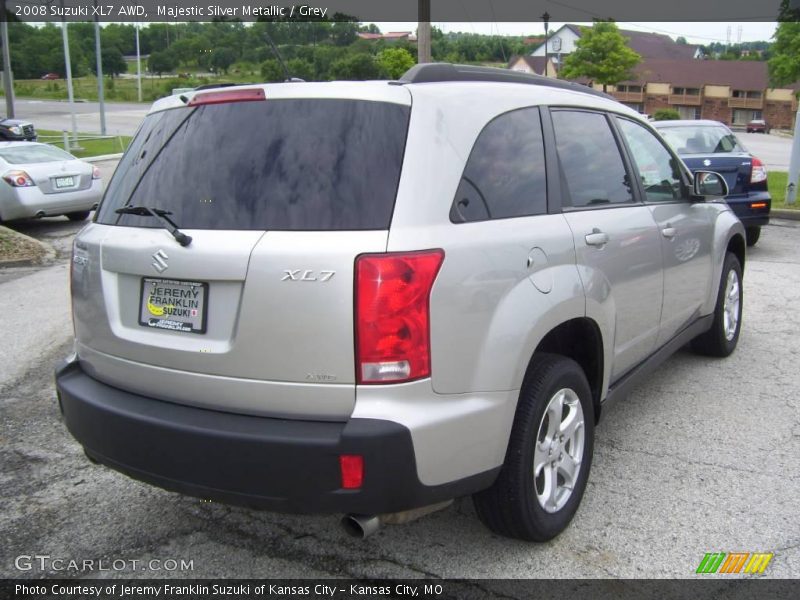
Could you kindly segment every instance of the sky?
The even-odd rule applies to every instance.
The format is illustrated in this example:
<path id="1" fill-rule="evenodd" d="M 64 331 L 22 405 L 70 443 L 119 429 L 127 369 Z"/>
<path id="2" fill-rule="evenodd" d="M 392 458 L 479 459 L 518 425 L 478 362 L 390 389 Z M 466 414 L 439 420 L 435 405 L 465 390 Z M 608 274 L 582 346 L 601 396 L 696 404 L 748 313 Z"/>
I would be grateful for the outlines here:
<path id="1" fill-rule="evenodd" d="M 730 28 L 730 42 L 770 41 L 777 25 L 773 22 L 696 22 L 672 22 L 641 23 L 617 22 L 618 26 L 622 29 L 643 31 L 667 34 L 674 38 L 684 36 L 690 44 L 709 44 L 713 42 L 727 43 L 728 37 L 728 28 Z M 459 32 L 507 35 L 544 35 L 543 23 L 464 23 L 449 22 L 432 24 L 445 32 Z M 385 33 L 391 31 L 416 31 L 417 23 L 384 22 L 375 24 Z M 561 27 L 565 23 L 550 22 L 550 33 Z M 575 23 L 591 27 L 592 23 Z"/>

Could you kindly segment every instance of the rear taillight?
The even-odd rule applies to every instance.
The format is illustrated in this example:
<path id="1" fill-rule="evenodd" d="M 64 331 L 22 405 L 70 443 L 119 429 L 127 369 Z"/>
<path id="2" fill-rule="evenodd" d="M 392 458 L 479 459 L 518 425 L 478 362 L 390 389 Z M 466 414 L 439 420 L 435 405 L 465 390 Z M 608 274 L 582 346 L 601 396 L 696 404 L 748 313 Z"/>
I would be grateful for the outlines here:
<path id="1" fill-rule="evenodd" d="M 17 170 L 7 172 L 3 175 L 3 179 L 13 187 L 31 187 L 36 185 L 25 171 Z"/>
<path id="2" fill-rule="evenodd" d="M 752 160 L 751 183 L 757 183 L 765 181 L 767 178 L 767 172 L 766 168 L 762 162 L 757 158 L 753 157 Z"/>
<path id="3" fill-rule="evenodd" d="M 186 105 L 191 106 L 254 101 L 262 101 L 266 100 L 264 90 L 260 88 L 238 89 L 197 93 Z"/>
<path id="4" fill-rule="evenodd" d="M 99 168 L 95 166 L 93 168 L 92 175 L 92 179 L 96 180 L 101 178 L 101 173 Z"/>
<path id="5" fill-rule="evenodd" d="M 444 258 L 444 252 L 439 249 L 419 252 L 363 255 L 356 259 L 355 309 L 357 382 L 361 384 L 378 383 L 395 383 L 428 377 L 431 372 L 430 343 L 430 315 L 429 304 L 431 289 Z"/>

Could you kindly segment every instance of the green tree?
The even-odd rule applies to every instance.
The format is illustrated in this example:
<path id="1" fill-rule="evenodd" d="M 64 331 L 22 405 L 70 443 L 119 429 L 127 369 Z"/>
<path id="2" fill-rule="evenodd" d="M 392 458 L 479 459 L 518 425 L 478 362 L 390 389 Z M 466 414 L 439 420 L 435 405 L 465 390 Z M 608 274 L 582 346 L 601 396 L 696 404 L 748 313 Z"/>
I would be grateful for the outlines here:
<path id="1" fill-rule="evenodd" d="M 680 115 L 678 111 L 674 109 L 670 108 L 660 109 L 656 110 L 652 118 L 657 121 L 672 120 L 680 120 Z"/>
<path id="2" fill-rule="evenodd" d="M 309 61 L 299 58 L 289 59 L 287 63 L 287 67 L 292 77 L 302 79 L 306 81 L 310 81 L 314 80 L 314 66 Z"/>
<path id="3" fill-rule="evenodd" d="M 174 56 L 168 51 L 164 50 L 151 53 L 148 59 L 148 69 L 152 72 L 157 74 L 160 76 L 164 73 L 174 70 L 177 65 L 177 62 Z"/>
<path id="4" fill-rule="evenodd" d="M 676 43 L 679 44 L 685 45 L 688 43 L 686 38 L 684 36 L 680 36 L 676 39 Z"/>
<path id="5" fill-rule="evenodd" d="M 576 43 L 576 50 L 565 59 L 561 75 L 568 79 L 583 77 L 602 84 L 604 92 L 607 86 L 633 79 L 632 69 L 640 62 L 641 56 L 632 50 L 627 44 L 626 38 L 620 33 L 614 22 L 596 21 L 593 27 L 584 29 L 580 38 Z"/>
<path id="6" fill-rule="evenodd" d="M 378 53 L 375 60 L 382 71 L 392 79 L 397 79 L 401 76 L 409 69 L 414 66 L 415 62 L 414 57 L 406 50 L 402 48 L 388 48 Z"/>
<path id="7" fill-rule="evenodd" d="M 769 78 L 772 85 L 777 86 L 793 83 L 800 79 L 800 10 L 790 10 L 787 0 L 783 0 L 781 7 L 780 22 L 773 37 L 775 41 L 770 51 L 770 57 L 768 63 Z"/>
<path id="8" fill-rule="evenodd" d="M 282 82 L 286 80 L 285 72 L 284 71 L 276 59 L 266 59 L 261 65 L 261 75 L 265 82 Z"/>
<path id="9" fill-rule="evenodd" d="M 227 73 L 228 68 L 236 61 L 237 56 L 235 51 L 229 47 L 222 47 L 213 52 L 211 59 L 211 65 L 217 72 Z"/>
<path id="10" fill-rule="evenodd" d="M 121 51 L 116 46 L 110 46 L 104 47 L 101 50 L 103 74 L 114 77 L 127 72 L 127 64 Z M 96 71 L 96 64 L 92 64 L 92 71 Z"/>
<path id="11" fill-rule="evenodd" d="M 330 75 L 333 79 L 344 80 L 361 80 L 378 79 L 380 76 L 380 70 L 373 57 L 368 54 L 360 53 L 337 60 L 333 62 L 330 68 Z"/>

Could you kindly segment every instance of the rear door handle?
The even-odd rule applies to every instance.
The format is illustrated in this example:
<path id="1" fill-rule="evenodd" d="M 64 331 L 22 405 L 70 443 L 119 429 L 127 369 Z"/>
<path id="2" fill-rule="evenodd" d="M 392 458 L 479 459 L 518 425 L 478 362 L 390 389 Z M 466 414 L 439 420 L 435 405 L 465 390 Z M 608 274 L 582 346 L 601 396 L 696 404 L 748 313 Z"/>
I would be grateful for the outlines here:
<path id="1" fill-rule="evenodd" d="M 668 226 L 663 229 L 662 230 L 662 235 L 666 238 L 671 239 L 675 237 L 677 233 L 676 229 L 674 227 Z"/>
<path id="2" fill-rule="evenodd" d="M 586 244 L 592 246 L 601 247 L 605 245 L 609 240 L 609 235 L 595 228 L 592 233 L 586 235 L 585 240 Z"/>

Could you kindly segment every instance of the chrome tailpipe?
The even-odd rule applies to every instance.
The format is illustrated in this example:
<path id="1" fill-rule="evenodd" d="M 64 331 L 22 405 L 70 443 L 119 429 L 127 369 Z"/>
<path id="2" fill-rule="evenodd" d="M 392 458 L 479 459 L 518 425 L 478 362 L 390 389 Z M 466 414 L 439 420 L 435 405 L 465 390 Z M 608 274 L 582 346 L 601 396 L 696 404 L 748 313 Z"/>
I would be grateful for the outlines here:
<path id="1" fill-rule="evenodd" d="M 389 524 L 394 525 L 405 524 L 437 511 L 445 509 L 452 504 L 454 500 L 449 500 L 438 503 L 405 511 L 380 515 L 369 515 L 349 514 L 342 517 L 341 524 L 346 533 L 352 537 L 363 539 L 376 532 L 383 525 Z"/>
<path id="2" fill-rule="evenodd" d="M 349 514 L 342 517 L 341 524 L 346 533 L 352 537 L 363 539 L 377 531 L 381 525 L 380 516 L 368 515 Z"/>

